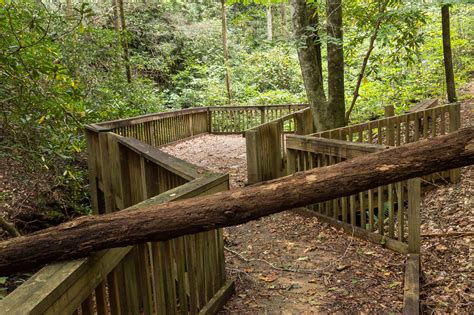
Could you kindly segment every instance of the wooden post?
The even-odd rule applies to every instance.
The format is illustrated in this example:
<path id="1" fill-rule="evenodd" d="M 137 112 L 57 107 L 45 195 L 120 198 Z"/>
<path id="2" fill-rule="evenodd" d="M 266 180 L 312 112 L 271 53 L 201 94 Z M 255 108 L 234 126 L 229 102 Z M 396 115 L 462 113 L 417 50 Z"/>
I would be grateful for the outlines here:
<path id="1" fill-rule="evenodd" d="M 115 209 L 114 194 L 113 196 L 111 177 L 111 171 L 109 163 L 110 159 L 108 141 L 108 132 L 100 132 L 99 135 L 100 159 L 101 167 L 102 190 L 104 195 L 105 209 L 99 209 L 99 213 L 109 213 L 114 211 Z"/>
<path id="2" fill-rule="evenodd" d="M 420 254 L 408 254 L 408 255 L 405 267 L 404 288 L 403 310 L 403 314 L 405 315 L 420 314 L 419 303 L 420 281 Z"/>
<path id="3" fill-rule="evenodd" d="M 420 197 L 421 193 L 420 184 L 420 178 L 415 178 L 408 180 L 408 209 L 407 213 L 408 239 L 408 253 L 420 254 L 420 234 L 421 226 L 420 203 Z"/>
<path id="4" fill-rule="evenodd" d="M 290 175 L 296 173 L 297 170 L 296 165 L 296 151 L 292 149 L 287 149 L 287 175 Z"/>
<path id="5" fill-rule="evenodd" d="M 306 135 L 312 133 L 313 129 L 313 123 L 312 116 L 310 110 L 309 110 L 304 111 L 295 113 L 296 126 L 295 130 L 295 134 L 302 135 Z"/>
<path id="6" fill-rule="evenodd" d="M 282 123 L 278 121 L 272 123 L 270 123 L 269 126 L 270 127 L 268 137 L 269 135 L 269 143 L 268 150 L 267 154 L 269 154 L 269 160 L 271 164 L 269 168 L 269 174 L 270 178 L 262 178 L 265 180 L 274 179 L 280 177 L 284 173 L 283 168 L 282 142 L 282 131 L 283 133 Z"/>
<path id="7" fill-rule="evenodd" d="M 259 152 L 257 144 L 258 130 L 249 130 L 245 132 L 246 146 L 247 167 L 248 177 L 248 181 L 247 179 L 248 184 L 253 184 L 261 181 L 261 173 L 259 168 L 258 157 L 259 156 L 258 152 Z"/>
<path id="8" fill-rule="evenodd" d="M 387 144 L 391 146 L 395 146 L 395 134 L 394 119 L 388 119 L 387 124 L 386 133 L 387 131 Z M 384 107 L 385 115 L 386 118 L 393 117 L 395 114 L 393 105 L 389 105 Z"/>
<path id="9" fill-rule="evenodd" d="M 265 115 L 265 109 L 262 105 L 262 107 L 260 107 L 261 123 L 262 124 L 264 124 L 266 120 Z"/>
<path id="10" fill-rule="evenodd" d="M 98 137 L 98 133 L 90 130 L 86 129 L 87 148 L 88 162 L 88 168 L 90 189 L 91 201 L 92 208 L 94 214 L 99 214 L 98 191 L 98 180 L 97 167 L 96 162 L 99 157 L 99 152 L 97 152 Z"/>
<path id="11" fill-rule="evenodd" d="M 389 106 L 384 106 L 384 110 L 385 118 L 391 117 L 395 115 L 394 110 L 394 106 L 392 105 L 387 105 Z"/>
<path id="12" fill-rule="evenodd" d="M 209 107 L 207 109 L 207 116 L 206 120 L 207 126 L 207 131 L 208 133 L 212 133 L 212 113 Z"/>

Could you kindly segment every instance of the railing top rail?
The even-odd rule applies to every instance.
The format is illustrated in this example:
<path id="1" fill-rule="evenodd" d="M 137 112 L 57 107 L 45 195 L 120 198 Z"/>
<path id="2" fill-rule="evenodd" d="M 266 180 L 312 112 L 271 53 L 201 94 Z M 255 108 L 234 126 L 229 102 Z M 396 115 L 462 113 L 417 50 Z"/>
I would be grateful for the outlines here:
<path id="1" fill-rule="evenodd" d="M 212 111 L 219 110 L 228 110 L 230 109 L 243 110 L 250 109 L 248 110 L 257 109 L 287 109 L 285 108 L 292 109 L 297 109 L 301 108 L 302 109 L 308 107 L 309 105 L 305 103 L 296 103 L 294 104 L 288 104 L 266 105 L 237 105 L 215 106 L 210 106 L 206 108 L 208 108 Z"/>
<path id="2" fill-rule="evenodd" d="M 362 129 L 367 127 L 372 124 L 377 124 L 378 122 L 395 121 L 400 120 L 404 117 L 410 116 L 414 117 L 420 113 L 432 111 L 436 111 L 438 109 L 447 109 L 451 107 L 459 106 L 459 103 L 449 103 L 451 104 L 446 104 L 414 112 L 405 113 L 403 114 L 380 119 L 374 120 L 367 122 L 351 125 L 339 128 L 328 130 L 323 131 L 310 134 L 310 136 L 319 136 L 323 134 L 328 134 L 337 131 L 342 130 L 346 130 L 349 128 L 358 129 Z"/>
<path id="3" fill-rule="evenodd" d="M 212 173 L 205 169 L 185 161 L 166 153 L 159 149 L 133 138 L 118 136 L 118 142 L 149 160 L 170 171 L 188 180 L 192 180 L 204 176 Z"/>
<path id="4" fill-rule="evenodd" d="M 90 125 L 88 125 L 93 127 L 93 129 L 98 126 L 109 130 L 112 129 L 127 126 L 129 125 L 151 121 L 158 119 L 172 117 L 189 114 L 207 112 L 207 107 L 197 107 L 195 108 L 190 108 L 172 111 L 167 112 L 155 113 L 127 118 L 116 120 L 108 121 Z M 100 129 L 97 131 L 104 131 L 103 129 L 101 130 Z"/>
<path id="5" fill-rule="evenodd" d="M 390 148 L 389 146 L 374 144 L 354 142 L 350 142 L 341 140 L 321 138 L 304 135 L 288 135 L 286 139 L 286 145 L 287 149 L 297 150 L 319 154 L 323 154 L 335 156 L 348 159 L 367 154 L 376 152 Z"/>
<path id="6" fill-rule="evenodd" d="M 197 107 L 165 112 L 148 114 L 134 117 L 115 120 L 108 121 L 92 124 L 86 126 L 87 129 L 95 132 L 100 132 L 109 131 L 118 128 L 135 124 L 147 122 L 164 118 L 173 117 L 190 114 L 207 112 L 208 111 L 244 110 L 261 109 L 286 109 L 284 108 L 293 109 L 302 109 L 308 106 L 308 104 L 296 104 L 266 105 L 251 105 L 219 106 Z"/>

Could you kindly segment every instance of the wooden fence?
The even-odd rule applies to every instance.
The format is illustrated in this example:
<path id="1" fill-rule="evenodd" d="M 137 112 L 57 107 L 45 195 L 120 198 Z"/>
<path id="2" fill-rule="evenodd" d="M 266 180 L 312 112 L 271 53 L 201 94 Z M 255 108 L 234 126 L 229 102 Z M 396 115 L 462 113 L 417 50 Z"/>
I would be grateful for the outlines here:
<path id="1" fill-rule="evenodd" d="M 0 302 L 2 312 L 13 314 L 179 314 L 216 313 L 233 291 L 233 282 L 226 281 L 225 274 L 222 229 L 189 235 L 164 242 L 153 242 L 135 246 L 105 250 L 85 259 L 55 264 L 44 268 Z M 174 200 L 209 194 L 229 189 L 228 175 L 214 174 L 182 161 L 138 140 L 119 136 L 110 132 L 102 132 L 92 126 L 87 130 L 90 174 L 94 213 L 104 213 L 166 202 Z"/>
<path id="2" fill-rule="evenodd" d="M 277 105 L 255 106 L 229 106 L 209 107 L 211 124 L 209 132 L 216 134 L 224 134 L 241 133 L 256 126 L 272 121 L 308 107 L 308 104 L 292 104 L 288 105 Z M 293 128 L 290 125 L 289 128 Z"/>
<path id="3" fill-rule="evenodd" d="M 420 198 L 420 178 L 410 180 L 391 184 L 366 191 L 350 196 L 308 206 L 319 218 L 336 226 L 344 228 L 355 235 L 386 247 L 401 253 L 420 253 L 420 218 L 419 214 Z M 383 150 L 389 147 L 375 144 L 355 143 L 339 140 L 333 140 L 308 136 L 291 136 L 287 137 L 288 169 L 289 174 L 314 168 L 323 167 L 339 163 L 345 160 Z"/>
<path id="4" fill-rule="evenodd" d="M 372 121 L 317 133 L 312 133 L 312 118 L 309 109 L 304 109 L 250 129 L 245 132 L 247 151 L 248 176 L 250 184 L 283 176 L 287 174 L 286 161 L 286 146 L 285 133 L 292 133 L 300 135 L 306 135 L 310 134 L 315 137 L 342 140 L 352 142 L 367 143 L 391 146 L 397 146 L 445 134 L 460 129 L 460 104 L 449 104 L 414 112 L 380 119 Z M 423 179 L 435 180 L 441 178 L 448 178 L 455 183 L 459 178 L 459 170 L 451 170 L 453 171 L 434 174 Z M 287 128 L 289 120 L 295 128 Z"/>
<path id="5" fill-rule="evenodd" d="M 261 124 L 302 109 L 307 108 L 307 104 L 291 104 L 289 105 L 251 106 L 231 106 L 207 107 L 193 108 L 162 113 L 152 114 L 130 118 L 99 123 L 91 125 L 91 128 L 104 132 L 109 131 L 127 137 L 132 137 L 148 144 L 156 147 L 192 137 L 203 133 L 222 134 L 237 134 Z"/>
<path id="6" fill-rule="evenodd" d="M 308 107 L 257 126 L 245 131 L 246 145 L 248 181 L 249 184 L 271 179 L 286 175 L 285 154 L 285 134 L 307 134 L 313 132 L 313 120 Z"/>

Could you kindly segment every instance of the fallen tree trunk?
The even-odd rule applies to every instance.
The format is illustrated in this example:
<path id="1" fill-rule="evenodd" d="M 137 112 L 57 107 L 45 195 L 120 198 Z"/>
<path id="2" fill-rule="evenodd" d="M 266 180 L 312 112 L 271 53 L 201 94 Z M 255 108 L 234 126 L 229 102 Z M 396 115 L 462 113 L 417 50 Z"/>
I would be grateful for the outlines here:
<path id="1" fill-rule="evenodd" d="M 99 216 L 87 216 L 25 236 L 13 238 L 0 243 L 0 274 L 7 274 L 55 261 L 83 257 L 94 251 L 152 241 L 162 241 L 188 234 L 239 224 L 271 214 L 356 193 L 365 190 L 411 178 L 458 167 L 474 164 L 474 127 L 469 127 L 448 135 L 425 141 L 418 142 L 357 158 L 328 167 L 315 169 L 240 189 L 196 198 L 122 211 Z"/>

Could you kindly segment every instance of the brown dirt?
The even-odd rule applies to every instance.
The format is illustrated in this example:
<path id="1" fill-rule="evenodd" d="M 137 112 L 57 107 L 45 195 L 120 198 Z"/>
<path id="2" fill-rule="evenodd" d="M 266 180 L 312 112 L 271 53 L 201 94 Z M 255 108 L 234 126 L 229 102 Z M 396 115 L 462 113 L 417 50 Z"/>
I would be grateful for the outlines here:
<path id="1" fill-rule="evenodd" d="M 403 293 L 402 289 L 404 256 L 352 237 L 343 232 L 321 223 L 315 217 L 306 217 L 290 212 L 284 212 L 241 225 L 225 229 L 226 257 L 226 265 L 228 276 L 236 281 L 237 291 L 225 307 L 224 313 L 258 313 L 266 311 L 270 313 L 292 313 L 337 311 L 350 312 L 355 309 L 367 312 L 401 312 Z M 205 135 L 200 137 L 174 145 L 166 146 L 163 150 L 180 158 L 217 172 L 230 172 L 231 188 L 243 186 L 246 180 L 245 141 L 241 136 L 227 136 Z"/>
<path id="2" fill-rule="evenodd" d="M 455 237 L 451 236 L 422 238 L 422 267 L 426 277 L 421 289 L 422 299 L 422 306 L 426 313 L 449 313 L 474 314 L 474 236 Z M 454 184 L 446 184 L 436 185 L 434 190 L 427 192 L 423 201 L 421 209 L 422 219 L 422 234 L 462 232 L 474 232 L 474 165 L 461 169 L 461 182 Z M 463 102 L 461 113 L 462 127 L 474 126 L 474 83 L 460 93 L 466 98 Z"/>
<path id="3" fill-rule="evenodd" d="M 228 276 L 236 281 L 237 291 L 221 313 L 311 313 L 326 312 L 401 313 L 403 297 L 403 268 L 405 257 L 367 242 L 354 238 L 311 217 L 304 217 L 291 212 L 284 212 L 242 225 L 225 228 L 226 254 L 226 265 Z M 422 306 L 425 313 L 474 313 L 473 245 L 472 236 L 459 237 L 423 237 L 422 242 L 422 256 L 423 270 L 426 278 L 421 288 Z M 473 231 L 474 224 L 473 189 L 473 166 L 463 168 L 461 181 L 456 184 L 436 184 L 436 188 L 425 195 L 422 206 L 422 233 L 441 233 L 457 231 Z M 230 174 L 231 187 L 241 187 L 246 181 L 245 140 L 240 136 L 227 136 L 205 135 L 198 138 L 165 147 L 164 151 L 213 171 Z M 469 93 L 474 94 L 472 84 L 464 93 L 466 97 L 462 109 L 462 126 L 472 126 L 474 121 L 474 102 Z"/>

